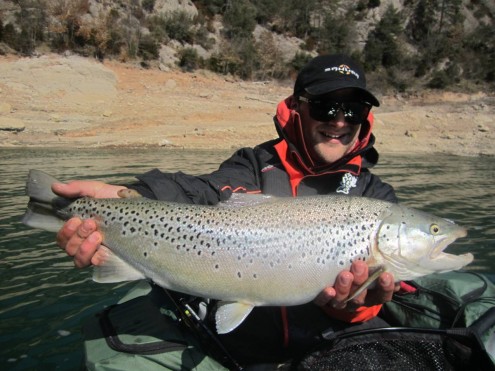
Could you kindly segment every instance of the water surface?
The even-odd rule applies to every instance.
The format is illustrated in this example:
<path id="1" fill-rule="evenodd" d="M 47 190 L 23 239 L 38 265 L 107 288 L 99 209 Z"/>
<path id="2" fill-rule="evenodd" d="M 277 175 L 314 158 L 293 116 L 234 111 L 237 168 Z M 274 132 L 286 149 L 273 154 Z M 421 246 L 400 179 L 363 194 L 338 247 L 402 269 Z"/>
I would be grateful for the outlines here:
<path id="1" fill-rule="evenodd" d="M 134 176 L 157 167 L 163 170 L 199 174 L 214 170 L 231 153 L 223 151 L 193 151 L 158 149 L 140 150 L 108 150 L 0 149 L 0 166 L 2 173 L 0 181 L 0 367 L 4 370 L 50 369 L 73 370 L 83 366 L 82 342 L 80 332 L 81 323 L 93 313 L 114 302 L 128 289 L 129 284 L 97 284 L 91 281 L 91 269 L 74 270 L 72 262 L 55 244 L 53 234 L 28 228 L 19 223 L 28 199 L 23 192 L 28 169 L 41 169 L 62 180 L 81 179 L 95 179 L 116 183 L 133 182 Z M 385 181 L 393 185 L 403 203 L 456 221 L 469 229 L 469 236 L 455 243 L 449 250 L 455 253 L 471 251 L 477 259 L 468 269 L 483 272 L 495 272 L 495 227 L 493 221 L 495 206 L 494 188 L 495 168 L 492 158 L 467 158 L 431 156 L 382 156 L 381 165 L 374 170 Z"/>

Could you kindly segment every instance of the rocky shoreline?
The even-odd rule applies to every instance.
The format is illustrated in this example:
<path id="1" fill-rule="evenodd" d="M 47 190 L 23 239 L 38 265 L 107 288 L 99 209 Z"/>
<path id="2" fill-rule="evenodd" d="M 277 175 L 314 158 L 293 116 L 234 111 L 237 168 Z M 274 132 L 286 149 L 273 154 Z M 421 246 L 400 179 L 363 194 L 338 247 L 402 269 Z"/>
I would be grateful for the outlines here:
<path id="1" fill-rule="evenodd" d="M 278 102 L 291 94 L 292 81 L 279 82 L 263 81 L 247 82 L 202 71 L 187 73 L 176 71 L 147 70 L 134 66 L 110 61 L 102 63 L 75 56 L 48 55 L 37 58 L 0 57 L 0 148 L 39 147 L 87 148 L 92 147 L 159 147 L 213 149 L 233 149 L 258 143 L 276 137 L 272 119 Z M 375 112 L 374 132 L 377 138 L 376 147 L 381 153 L 443 153 L 464 156 L 495 155 L 495 96 L 484 93 L 468 94 L 441 92 L 425 92 L 414 96 L 379 96 L 382 104 Z"/>

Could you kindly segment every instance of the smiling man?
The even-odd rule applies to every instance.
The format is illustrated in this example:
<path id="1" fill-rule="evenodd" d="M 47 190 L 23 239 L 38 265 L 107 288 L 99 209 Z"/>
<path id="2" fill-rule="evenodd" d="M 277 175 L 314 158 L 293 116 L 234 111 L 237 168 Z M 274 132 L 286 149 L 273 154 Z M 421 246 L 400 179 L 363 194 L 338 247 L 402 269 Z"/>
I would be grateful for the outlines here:
<path id="1" fill-rule="evenodd" d="M 378 161 L 378 154 L 373 147 L 374 139 L 372 132 L 373 119 L 371 108 L 380 104 L 375 96 L 367 90 L 364 72 L 356 62 L 344 55 L 327 55 L 314 58 L 299 72 L 292 95 L 279 103 L 274 121 L 279 137 L 255 147 L 240 149 L 220 165 L 218 171 L 200 176 L 193 176 L 182 173 L 165 173 L 156 169 L 137 177 L 138 182 L 126 186 L 147 198 L 201 204 L 215 204 L 228 198 L 234 192 L 262 193 L 285 197 L 340 193 L 349 195 L 369 197 L 396 202 L 395 190 L 368 170 Z M 234 356 L 245 365 L 262 362 L 278 362 L 291 358 L 312 346 L 312 342 L 322 329 L 342 327 L 346 323 L 372 322 L 384 302 L 390 300 L 397 286 L 389 273 L 382 273 L 375 289 L 363 292 L 351 301 L 345 301 L 368 277 L 367 265 L 357 260 L 349 270 L 341 272 L 333 286 L 325 289 L 313 302 L 302 306 L 285 308 L 257 307 L 240 327 L 221 338 Z M 97 263 L 94 254 L 103 239 L 94 220 L 70 219 L 58 233 L 57 242 L 72 257 L 78 268 Z M 67 184 L 55 184 L 52 189 L 63 197 L 118 197 L 118 192 L 126 187 L 91 181 L 77 181 Z"/>

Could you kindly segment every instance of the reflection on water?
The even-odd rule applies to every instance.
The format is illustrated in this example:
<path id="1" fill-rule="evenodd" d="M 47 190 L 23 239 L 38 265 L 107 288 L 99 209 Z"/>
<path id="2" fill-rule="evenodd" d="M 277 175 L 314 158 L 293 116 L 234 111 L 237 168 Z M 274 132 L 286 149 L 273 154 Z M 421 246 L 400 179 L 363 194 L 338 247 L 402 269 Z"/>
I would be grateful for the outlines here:
<path id="1" fill-rule="evenodd" d="M 220 161 L 226 158 L 231 152 L 167 150 L 163 149 L 140 150 L 81 150 L 75 151 L 46 149 L 0 150 L 0 164 L 2 171 L 0 182 L 0 274 L 0 368 L 12 370 L 39 369 L 77 369 L 83 362 L 80 328 L 85 318 L 109 304 L 116 302 L 127 288 L 127 284 L 101 285 L 91 281 L 91 271 L 74 269 L 71 260 L 55 246 L 53 234 L 28 228 L 18 223 L 28 200 L 23 191 L 28 170 L 32 168 L 43 170 L 62 180 L 85 178 L 117 183 L 131 182 L 135 175 L 156 167 L 171 171 L 179 170 L 195 174 L 204 173 L 216 169 Z M 495 272 L 494 252 L 495 230 L 493 219 L 495 200 L 492 182 L 495 178 L 495 166 L 491 158 L 463 158 L 444 156 L 413 157 L 383 156 L 382 162 L 375 172 L 395 187 L 402 203 L 455 220 L 469 229 L 469 237 L 455 243 L 450 250 L 456 253 L 472 251 L 477 259 L 470 269 L 486 272 Z"/>

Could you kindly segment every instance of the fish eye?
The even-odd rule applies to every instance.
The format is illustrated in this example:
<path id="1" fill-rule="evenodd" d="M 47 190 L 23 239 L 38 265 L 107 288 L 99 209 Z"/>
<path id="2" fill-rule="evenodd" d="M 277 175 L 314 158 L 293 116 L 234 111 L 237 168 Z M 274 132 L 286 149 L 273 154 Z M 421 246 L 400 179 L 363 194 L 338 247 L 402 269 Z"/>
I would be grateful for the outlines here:
<path id="1" fill-rule="evenodd" d="M 430 227 L 430 232 L 432 235 L 436 235 L 440 233 L 440 227 L 436 224 L 432 224 Z"/>

